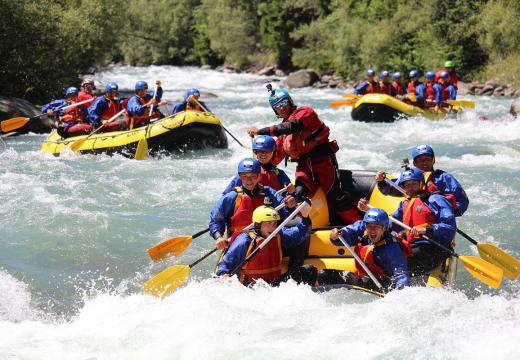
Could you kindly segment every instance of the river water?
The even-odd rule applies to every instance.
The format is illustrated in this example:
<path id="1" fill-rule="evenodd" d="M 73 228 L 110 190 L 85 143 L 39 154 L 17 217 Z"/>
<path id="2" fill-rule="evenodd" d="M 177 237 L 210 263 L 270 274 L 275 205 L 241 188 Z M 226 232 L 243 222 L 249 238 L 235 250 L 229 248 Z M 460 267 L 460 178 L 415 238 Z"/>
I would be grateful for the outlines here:
<path id="1" fill-rule="evenodd" d="M 459 265 L 456 286 L 450 290 L 411 288 L 390 294 L 383 299 L 350 290 L 339 290 L 317 295 L 307 287 L 290 282 L 276 289 L 259 287 L 252 291 L 232 281 L 222 282 L 209 277 L 217 258 L 212 257 L 193 268 L 188 285 L 162 300 L 138 294 L 140 284 L 171 264 L 188 264 L 212 248 L 213 242 L 207 235 L 196 239 L 182 256 L 153 265 L 145 252 L 148 247 L 171 236 L 192 234 L 207 227 L 209 211 L 232 176 L 240 159 L 251 154 L 229 138 L 229 149 L 176 154 L 139 162 L 119 156 L 66 156 L 57 158 L 38 151 L 45 136 L 31 134 L 3 140 L 0 156 L 0 359 L 204 359 L 283 359 L 406 358 L 515 358 L 520 352 L 520 287 L 518 281 L 505 280 L 500 290 L 492 290 L 475 280 Z M 463 184 L 472 203 L 458 226 L 480 241 L 495 244 L 519 258 L 520 122 L 507 115 L 512 99 L 477 97 L 478 107 L 454 119 L 439 121 L 416 119 L 388 124 L 368 124 L 351 121 L 348 108 L 330 108 L 327 103 L 341 98 L 342 90 L 293 89 L 295 103 L 311 105 L 326 120 L 339 144 L 338 162 L 341 168 L 398 171 L 401 158 L 409 157 L 412 146 L 428 142 L 436 151 L 437 167 L 452 172 Z M 250 125 L 264 126 L 277 121 L 267 103 L 266 77 L 242 74 L 225 74 L 209 70 L 154 66 L 143 68 L 126 67 L 109 69 L 95 75 L 100 81 L 117 81 L 122 89 L 131 91 L 136 80 L 162 80 L 166 100 L 179 100 L 187 87 L 197 86 L 203 91 L 203 98 L 230 131 L 246 144 L 250 143 L 245 130 Z M 457 238 L 457 252 L 477 256 L 476 248 L 462 238 Z M 295 168 L 291 165 L 286 171 L 292 176 Z"/>

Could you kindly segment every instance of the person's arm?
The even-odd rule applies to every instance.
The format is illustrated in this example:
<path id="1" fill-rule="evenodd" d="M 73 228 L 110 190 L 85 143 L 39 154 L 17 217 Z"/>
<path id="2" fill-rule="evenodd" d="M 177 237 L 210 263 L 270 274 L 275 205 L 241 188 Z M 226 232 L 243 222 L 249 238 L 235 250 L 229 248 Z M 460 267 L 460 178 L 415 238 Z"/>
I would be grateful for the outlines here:
<path id="1" fill-rule="evenodd" d="M 40 111 L 43 113 L 47 113 L 49 111 L 47 110 L 52 110 L 54 113 L 54 115 L 63 115 L 63 110 L 59 110 L 69 104 L 66 101 L 62 99 L 63 100 L 58 100 L 54 101 L 42 106 L 42 107 Z"/>
<path id="2" fill-rule="evenodd" d="M 391 216 L 397 220 L 401 221 L 402 223 L 403 217 L 403 211 L 404 201 L 401 201 L 397 209 Z M 401 226 L 391 222 L 391 230 L 393 230 L 399 233 L 404 230 Z"/>
<path id="3" fill-rule="evenodd" d="M 102 121 L 101 116 L 102 112 L 106 109 L 107 105 L 105 101 L 104 102 L 102 97 L 100 97 L 93 101 L 95 102 L 88 108 L 87 112 L 88 114 L 88 120 L 91 125 L 97 126 L 101 125 Z"/>
<path id="4" fill-rule="evenodd" d="M 374 247 L 374 259 L 376 264 L 385 270 L 386 273 L 393 277 L 397 288 L 401 289 L 409 285 L 408 269 L 405 257 L 401 248 L 398 243 L 393 242 L 379 247 Z"/>
<path id="5" fill-rule="evenodd" d="M 210 220 L 209 225 L 210 231 L 210 235 L 216 240 L 219 238 L 224 236 L 225 228 L 227 222 L 231 217 L 233 213 L 234 209 L 235 201 L 238 195 L 236 192 L 230 192 L 219 199 L 214 207 L 210 213 Z"/>
<path id="6" fill-rule="evenodd" d="M 348 246 L 353 246 L 357 244 L 360 236 L 362 236 L 366 226 L 362 220 L 359 220 L 354 223 L 350 225 L 343 227 L 339 232 L 339 234 L 336 233 L 336 231 L 331 231 L 330 238 L 332 243 L 337 246 L 343 246 L 343 243 L 339 239 L 339 235 L 341 235 L 345 241 L 350 245 Z"/>
<path id="7" fill-rule="evenodd" d="M 425 101 L 425 92 L 426 86 L 425 88 L 424 84 L 419 84 L 415 89 L 416 102 L 419 103 L 421 103 Z"/>
<path id="8" fill-rule="evenodd" d="M 355 86 L 354 93 L 354 94 L 361 95 L 362 95 L 366 94 L 368 85 L 368 82 L 364 81 L 356 87 Z"/>
<path id="9" fill-rule="evenodd" d="M 452 100 L 456 100 L 457 92 L 455 86 L 452 84 L 451 83 L 448 87 L 449 95 L 449 99 Z"/>
<path id="10" fill-rule="evenodd" d="M 434 84 L 433 89 L 434 87 L 435 93 L 435 104 L 438 106 L 440 106 L 442 102 L 442 86 L 439 84 Z"/>
<path id="11" fill-rule="evenodd" d="M 140 116 L 144 115 L 147 108 L 146 106 L 141 105 L 137 97 L 136 96 L 132 96 L 129 100 L 127 104 L 127 110 L 131 116 Z"/>
<path id="12" fill-rule="evenodd" d="M 467 209 L 469 205 L 469 199 L 462 186 L 456 179 L 452 174 L 446 172 L 442 172 L 440 176 L 438 181 L 443 187 L 442 191 L 446 193 L 451 194 L 455 197 L 455 201 L 457 205 L 457 209 L 454 211 L 456 216 L 462 216 Z"/>
<path id="13" fill-rule="evenodd" d="M 287 174 L 282 170 L 278 168 L 277 170 L 278 172 L 278 178 L 283 187 L 288 186 L 286 185 L 291 184 L 291 181 Z"/>
<path id="14" fill-rule="evenodd" d="M 401 192 L 397 190 L 385 181 L 386 174 L 382 171 L 378 171 L 376 174 L 376 178 L 378 190 L 384 195 L 392 196 L 395 197 L 399 197 L 403 196 Z M 390 179 L 390 181 L 395 182 L 393 183 L 397 182 L 397 178 L 393 178 L 395 179 Z"/>
<path id="15" fill-rule="evenodd" d="M 283 228 L 280 233 L 281 235 L 281 240 L 282 248 L 283 252 L 295 247 L 302 243 L 308 235 L 311 229 L 312 224 L 310 219 L 308 217 L 304 217 L 301 222 L 297 223 L 295 226 Z"/>
<path id="16" fill-rule="evenodd" d="M 230 182 L 225 189 L 222 194 L 223 195 L 225 195 L 230 192 L 237 186 L 241 186 L 242 184 L 239 176 L 237 174 Z"/>
<path id="17" fill-rule="evenodd" d="M 230 274 L 246 257 L 247 251 L 250 244 L 250 240 L 246 233 L 241 233 L 235 240 L 231 245 L 228 250 L 223 257 L 221 261 L 218 265 L 216 274 L 219 276 L 226 274 Z"/>
<path id="18" fill-rule="evenodd" d="M 265 196 L 271 199 L 272 201 L 272 207 L 275 208 L 279 206 L 280 204 L 284 203 L 285 199 L 281 194 L 279 194 L 273 189 L 265 185 L 264 190 Z M 282 220 L 288 217 L 290 214 L 294 209 L 293 208 L 289 208 L 285 205 L 283 208 L 278 211 Z"/>
<path id="19" fill-rule="evenodd" d="M 451 243 L 455 235 L 456 229 L 456 222 L 452 207 L 448 200 L 441 195 L 434 194 L 429 197 L 428 204 L 438 221 L 437 223 L 431 225 L 431 228 L 428 228 L 427 235 L 436 241 L 446 246 L 451 246 Z"/>
<path id="20" fill-rule="evenodd" d="M 293 120 L 272 126 L 259 129 L 257 135 L 265 135 L 276 136 L 293 134 L 299 132 L 304 129 L 304 123 L 299 119 L 293 119 Z"/>

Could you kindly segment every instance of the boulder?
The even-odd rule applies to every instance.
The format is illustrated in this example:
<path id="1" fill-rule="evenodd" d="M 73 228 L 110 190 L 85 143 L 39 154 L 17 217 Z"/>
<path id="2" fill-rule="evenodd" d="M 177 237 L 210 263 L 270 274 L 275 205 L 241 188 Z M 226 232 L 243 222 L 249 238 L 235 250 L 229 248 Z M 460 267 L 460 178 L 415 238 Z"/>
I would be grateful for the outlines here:
<path id="1" fill-rule="evenodd" d="M 512 86 L 508 86 L 504 91 L 504 96 L 508 96 L 509 97 L 514 95 L 516 91 L 517 90 L 513 87 Z"/>
<path id="2" fill-rule="evenodd" d="M 470 84 L 462 82 L 459 81 L 457 85 L 458 85 L 457 95 L 466 95 L 471 93 L 470 88 Z"/>
<path id="3" fill-rule="evenodd" d="M 300 70 L 290 74 L 285 81 L 288 87 L 293 88 L 299 88 L 311 86 L 320 79 L 317 73 L 311 70 Z"/>
<path id="4" fill-rule="evenodd" d="M 501 86 L 499 86 L 495 88 L 493 92 L 493 96 L 504 96 L 504 88 Z"/>
<path id="5" fill-rule="evenodd" d="M 27 100 L 11 97 L 0 97 L 0 121 L 15 117 L 32 117 L 41 114 L 38 108 L 33 104 Z M 52 120 L 46 116 L 30 121 L 21 128 L 16 131 L 19 134 L 31 132 L 40 133 L 47 133 L 51 131 L 53 124 Z"/>
<path id="6" fill-rule="evenodd" d="M 275 69 L 276 69 L 274 65 L 269 65 L 271 66 L 266 66 L 257 72 L 257 75 L 270 76 L 275 74 Z"/>
<path id="7" fill-rule="evenodd" d="M 203 65 L 199 68 L 202 70 L 211 70 L 212 67 L 210 65 L 206 64 Z"/>
<path id="8" fill-rule="evenodd" d="M 517 117 L 520 113 L 520 96 L 513 101 L 513 102 L 510 109 L 510 113 L 514 116 Z"/>
<path id="9" fill-rule="evenodd" d="M 490 85 L 492 84 L 486 84 L 482 89 L 477 92 L 477 95 L 492 95 L 494 90 L 494 86 Z"/>

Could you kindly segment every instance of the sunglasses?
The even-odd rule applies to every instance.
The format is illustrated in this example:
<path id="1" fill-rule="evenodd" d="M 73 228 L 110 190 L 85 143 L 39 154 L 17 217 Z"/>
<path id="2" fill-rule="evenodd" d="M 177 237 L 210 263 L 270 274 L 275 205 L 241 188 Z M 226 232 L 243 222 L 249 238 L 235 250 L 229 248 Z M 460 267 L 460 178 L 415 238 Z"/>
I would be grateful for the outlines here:
<path id="1" fill-rule="evenodd" d="M 276 110 L 277 110 L 285 106 L 289 103 L 288 100 L 284 100 L 280 102 L 274 105 L 273 104 L 273 109 Z"/>

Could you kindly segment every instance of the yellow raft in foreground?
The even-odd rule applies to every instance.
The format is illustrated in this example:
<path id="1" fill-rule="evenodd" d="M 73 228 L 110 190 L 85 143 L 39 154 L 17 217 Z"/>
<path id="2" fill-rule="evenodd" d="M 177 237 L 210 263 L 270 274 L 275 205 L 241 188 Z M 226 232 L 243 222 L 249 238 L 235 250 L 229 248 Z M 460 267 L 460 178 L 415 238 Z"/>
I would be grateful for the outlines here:
<path id="1" fill-rule="evenodd" d="M 220 121 L 213 113 L 192 111 L 185 111 L 159 120 L 145 126 L 130 130 L 94 134 L 81 145 L 79 153 L 102 153 L 111 154 L 118 153 L 128 156 L 133 157 L 140 139 L 146 138 L 148 145 L 148 154 L 153 155 L 163 152 L 168 152 L 206 148 L 206 147 L 227 148 L 227 139 Z M 43 143 L 41 151 L 53 154 L 57 156 L 68 147 L 77 140 L 88 137 L 87 135 L 77 136 L 64 139 L 54 130 Z"/>
<path id="2" fill-rule="evenodd" d="M 421 116 L 431 120 L 436 120 L 444 118 L 448 115 L 452 114 L 456 114 L 462 111 L 461 106 L 453 106 L 452 111 L 448 113 L 443 107 L 439 113 L 408 104 L 393 97 L 385 94 L 367 94 L 363 96 L 353 105 L 351 115 L 353 120 L 368 122 L 392 122 L 399 119 L 408 117 Z"/>

